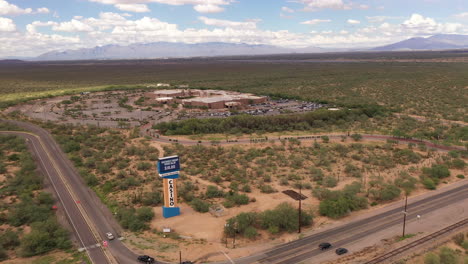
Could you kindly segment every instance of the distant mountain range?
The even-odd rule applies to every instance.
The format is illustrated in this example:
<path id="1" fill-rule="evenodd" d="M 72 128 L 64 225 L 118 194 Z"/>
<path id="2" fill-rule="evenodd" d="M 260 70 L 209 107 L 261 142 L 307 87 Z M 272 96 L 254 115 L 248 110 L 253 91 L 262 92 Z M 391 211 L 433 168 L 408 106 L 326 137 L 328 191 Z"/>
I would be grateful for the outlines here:
<path id="1" fill-rule="evenodd" d="M 260 45 L 238 44 L 217 42 L 213 42 L 194 44 L 163 42 L 154 42 L 156 43 L 138 44 L 132 44 L 127 46 L 113 45 L 109 45 L 92 48 L 87 48 L 75 50 L 55 51 L 45 53 L 35 58 L 35 60 L 81 60 L 104 59 L 142 59 L 165 58 L 204 57 L 222 56 L 245 55 L 287 54 L 288 53 L 317 53 L 327 51 L 324 49 L 313 47 L 298 49 L 291 49 L 268 45 Z"/>
<path id="2" fill-rule="evenodd" d="M 138 44 L 132 44 L 127 46 L 115 45 L 110 45 L 79 49 L 75 50 L 57 51 L 48 52 L 30 60 L 48 61 L 61 60 L 88 60 L 137 59 L 176 58 L 225 56 L 246 55 L 290 54 L 291 53 L 314 53 L 333 52 L 356 51 L 349 49 L 327 49 L 315 47 L 310 47 L 297 49 L 266 45 L 235 44 L 231 43 L 213 42 L 194 44 L 163 42 L 154 42 L 156 43 Z M 359 49 L 359 51 L 393 51 L 416 50 L 435 50 L 468 48 L 468 35 L 441 34 L 432 36 L 427 38 L 413 38 L 392 44 L 370 49 Z"/>
<path id="3" fill-rule="evenodd" d="M 393 51 L 416 50 L 436 50 L 455 49 L 459 49 L 468 48 L 468 35 L 441 34 L 425 38 L 420 37 L 412 38 L 402 41 L 388 45 L 374 48 L 371 50 L 378 51 Z"/>

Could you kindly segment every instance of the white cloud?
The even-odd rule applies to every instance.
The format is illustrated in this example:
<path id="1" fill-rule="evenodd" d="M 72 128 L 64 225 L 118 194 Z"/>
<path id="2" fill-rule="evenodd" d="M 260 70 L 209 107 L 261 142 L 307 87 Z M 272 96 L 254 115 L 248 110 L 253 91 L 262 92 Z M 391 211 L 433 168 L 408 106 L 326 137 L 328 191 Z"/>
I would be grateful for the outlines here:
<path id="1" fill-rule="evenodd" d="M 311 25 L 315 25 L 320 23 L 331 22 L 331 20 L 327 19 L 314 19 L 310 20 L 301 22 L 301 24 Z"/>
<path id="2" fill-rule="evenodd" d="M 463 13 L 455 14 L 454 17 L 460 20 L 468 20 L 468 12 L 461 12 Z"/>
<path id="3" fill-rule="evenodd" d="M 248 29 L 256 29 L 257 25 L 256 25 L 260 20 L 257 19 L 244 22 L 240 22 L 225 20 L 215 19 L 209 18 L 202 16 L 198 17 L 198 19 L 202 21 L 204 24 L 212 26 L 223 27 L 229 28 Z"/>
<path id="4" fill-rule="evenodd" d="M 203 4 L 199 5 L 195 5 L 194 8 L 197 12 L 202 13 L 217 13 L 225 11 L 223 10 L 225 9 L 221 7 L 216 5 L 208 4 Z"/>
<path id="5" fill-rule="evenodd" d="M 349 24 L 354 24 L 352 25 L 360 24 L 360 21 L 352 19 L 348 19 L 347 22 Z"/>
<path id="6" fill-rule="evenodd" d="M 369 6 L 364 4 L 361 4 L 357 7 L 360 9 L 366 10 L 370 8 Z"/>
<path id="7" fill-rule="evenodd" d="M 88 0 L 88 1 L 101 3 L 104 4 L 110 4 L 121 10 L 135 12 L 130 9 L 139 10 L 146 10 L 141 6 L 146 4 L 151 3 L 157 3 L 177 6 L 184 5 L 192 5 L 194 9 L 198 12 L 203 13 L 216 13 L 223 12 L 224 10 L 223 6 L 231 4 L 235 0 Z M 127 6 L 127 9 L 122 9 L 122 6 Z M 140 8 L 136 8 L 135 5 L 140 5 Z M 136 11 L 139 12 L 148 12 L 146 11 Z"/>
<path id="8" fill-rule="evenodd" d="M 146 12 L 150 12 L 150 10 L 147 5 L 143 4 L 116 4 L 115 7 L 120 10 L 124 11 L 140 13 Z"/>
<path id="9" fill-rule="evenodd" d="M 30 8 L 23 9 L 13 4 L 8 3 L 6 0 L 0 0 L 0 15 L 13 15 L 30 14 L 34 11 Z"/>
<path id="10" fill-rule="evenodd" d="M 366 16 L 366 19 L 371 23 L 380 23 L 388 19 L 390 17 L 384 16 Z"/>
<path id="11" fill-rule="evenodd" d="M 36 12 L 40 14 L 46 14 L 50 13 L 50 10 L 48 8 L 42 7 L 43 8 L 38 8 Z"/>
<path id="12" fill-rule="evenodd" d="M 49 13 L 49 9 L 44 7 L 39 8 L 35 11 L 31 8 L 21 8 L 13 4 L 11 4 L 5 0 L 0 0 L 0 15 L 8 15 L 10 16 L 28 14 L 33 14 L 37 13 L 42 14 Z"/>
<path id="13" fill-rule="evenodd" d="M 322 9 L 351 9 L 351 5 L 350 4 L 346 4 L 341 0 L 298 0 L 298 2 L 304 4 L 304 11 L 316 11 Z"/>
<path id="14" fill-rule="evenodd" d="M 283 7 L 280 9 L 284 12 L 289 13 L 293 13 L 296 12 L 292 9 L 288 7 Z"/>
<path id="15" fill-rule="evenodd" d="M 202 16 L 198 18 L 202 23 L 215 27 L 195 28 L 181 28 L 176 24 L 166 22 L 150 17 L 136 18 L 126 17 L 122 14 L 108 12 L 104 12 L 95 17 L 85 17 L 77 16 L 69 21 L 49 21 L 45 22 L 35 21 L 26 26 L 26 31 L 19 30 L 0 33 L 0 57 L 13 55 L 22 56 L 34 56 L 52 50 L 59 50 L 83 48 L 111 44 L 127 45 L 134 43 L 147 43 L 161 41 L 190 43 L 213 42 L 264 44 L 288 47 L 304 47 L 311 46 L 337 48 L 348 47 L 367 47 L 378 46 L 406 39 L 415 36 L 427 36 L 440 33 L 462 33 L 465 27 L 461 24 L 455 23 L 441 23 L 433 19 L 417 15 L 401 19 L 399 23 L 390 23 L 372 24 L 368 26 L 348 31 L 339 29 L 335 31 L 313 31 L 305 33 L 296 33 L 285 30 L 272 31 L 259 29 L 257 25 L 260 20 L 256 19 L 241 21 L 234 21 L 209 18 Z M 50 27 L 55 33 L 41 33 L 38 27 Z M 78 36 L 70 36 L 70 32 L 76 32 Z M 2 20 L 2 29 L 8 23 Z M 56 30 L 65 30 L 66 35 L 61 35 L 62 31 Z"/>
<path id="16" fill-rule="evenodd" d="M 73 32 L 89 32 L 93 31 L 93 27 L 90 26 L 80 21 L 80 20 L 73 19 L 71 20 L 72 21 L 59 23 L 54 25 L 52 28 L 54 31 Z"/>
<path id="17" fill-rule="evenodd" d="M 12 32 L 16 30 L 16 26 L 12 20 L 8 18 L 0 17 L 0 32 Z"/>

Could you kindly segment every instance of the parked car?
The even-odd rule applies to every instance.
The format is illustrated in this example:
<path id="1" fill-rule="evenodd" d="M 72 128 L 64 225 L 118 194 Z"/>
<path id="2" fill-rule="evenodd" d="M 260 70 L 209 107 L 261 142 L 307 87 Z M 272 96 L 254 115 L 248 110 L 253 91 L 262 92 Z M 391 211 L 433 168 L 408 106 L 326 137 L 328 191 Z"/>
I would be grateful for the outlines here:
<path id="1" fill-rule="evenodd" d="M 322 250 L 325 250 L 331 248 L 332 246 L 331 244 L 327 242 L 324 242 L 319 244 L 319 248 Z"/>
<path id="2" fill-rule="evenodd" d="M 154 263 L 155 259 L 147 255 L 141 255 L 143 256 L 138 256 L 137 260 L 141 262 L 151 264 L 149 263 Z"/>
<path id="3" fill-rule="evenodd" d="M 337 250 L 335 251 L 337 255 L 340 255 L 345 254 L 349 251 L 345 248 L 337 248 L 339 249 L 335 249 Z"/>
<path id="4" fill-rule="evenodd" d="M 107 232 L 106 235 L 106 236 L 109 240 L 113 240 L 115 238 L 113 234 L 111 232 Z"/>

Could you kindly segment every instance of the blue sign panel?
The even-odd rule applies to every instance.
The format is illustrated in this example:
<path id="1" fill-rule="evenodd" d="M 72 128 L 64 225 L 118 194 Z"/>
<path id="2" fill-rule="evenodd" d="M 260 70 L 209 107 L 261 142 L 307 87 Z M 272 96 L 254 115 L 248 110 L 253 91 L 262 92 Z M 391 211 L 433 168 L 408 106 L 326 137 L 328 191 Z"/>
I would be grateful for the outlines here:
<path id="1" fill-rule="evenodd" d="M 158 172 L 161 177 L 164 177 L 173 175 L 177 174 L 180 170 L 180 166 L 179 157 L 177 156 L 172 156 L 168 157 L 165 157 L 158 160 Z"/>

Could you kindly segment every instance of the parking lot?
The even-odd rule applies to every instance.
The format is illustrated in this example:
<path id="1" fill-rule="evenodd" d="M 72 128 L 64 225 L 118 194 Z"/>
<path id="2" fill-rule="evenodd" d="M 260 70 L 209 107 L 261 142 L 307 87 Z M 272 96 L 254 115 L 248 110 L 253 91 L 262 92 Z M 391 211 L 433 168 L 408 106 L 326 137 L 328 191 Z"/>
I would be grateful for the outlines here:
<path id="1" fill-rule="evenodd" d="M 24 105 L 10 107 L 7 112 L 19 111 L 28 116 L 33 118 L 57 123 L 81 125 L 90 124 L 105 127 L 122 128 L 138 126 L 149 123 L 154 124 L 162 122 L 181 120 L 193 118 L 224 118 L 236 115 L 246 114 L 258 116 L 275 115 L 289 113 L 296 113 L 312 111 L 326 106 L 318 103 L 286 99 L 272 100 L 259 104 L 252 104 L 240 109 L 211 109 L 185 108 L 179 104 L 154 104 L 144 97 L 145 91 L 108 91 L 110 92 L 84 93 L 72 96 L 63 96 L 32 101 Z"/>

